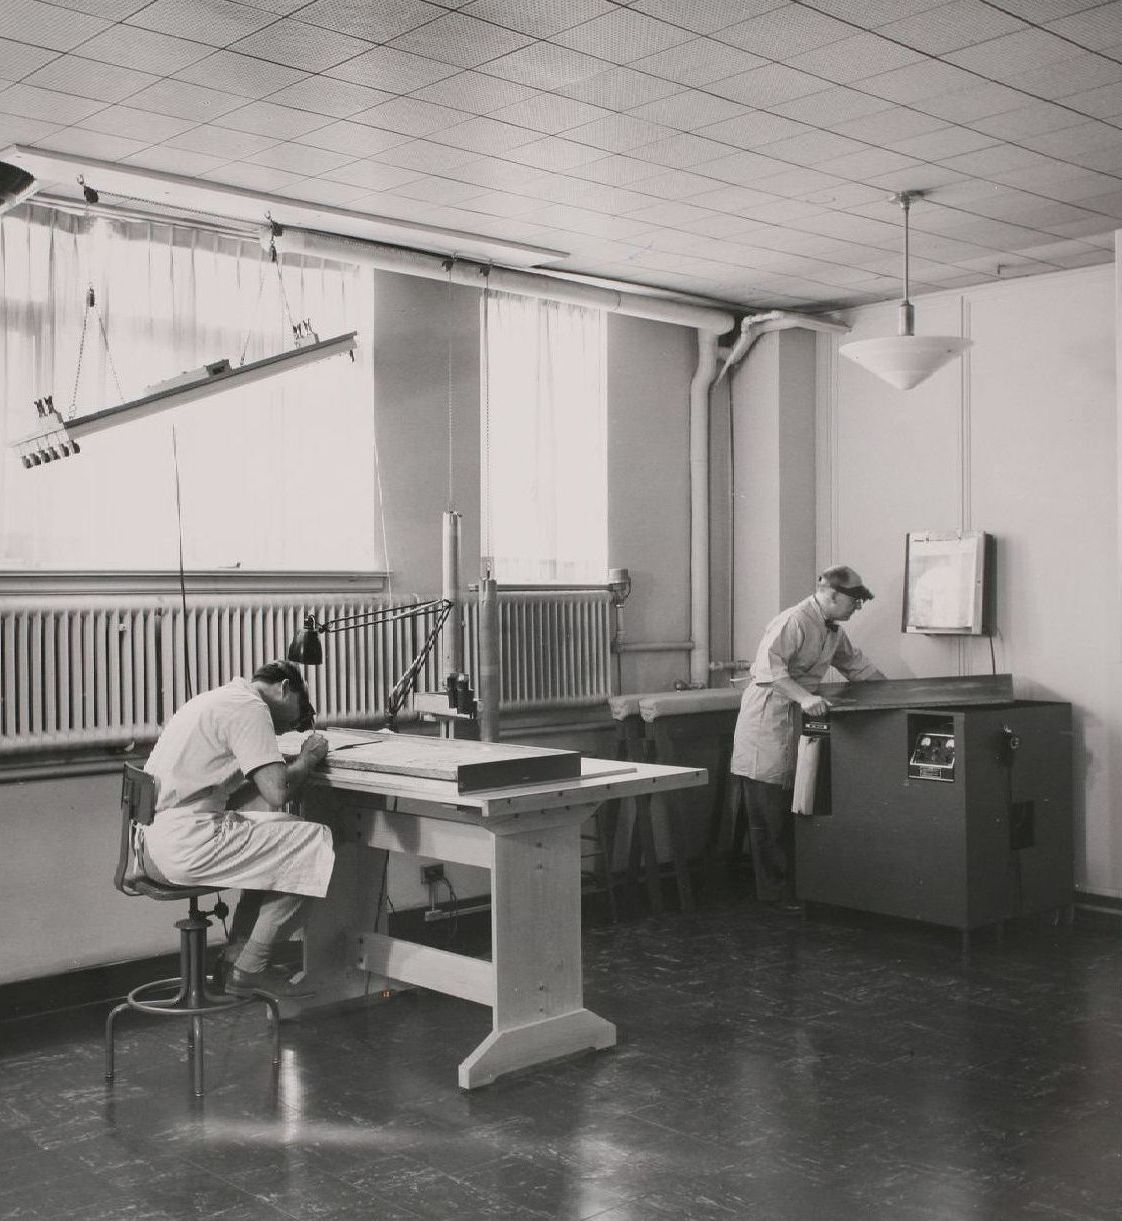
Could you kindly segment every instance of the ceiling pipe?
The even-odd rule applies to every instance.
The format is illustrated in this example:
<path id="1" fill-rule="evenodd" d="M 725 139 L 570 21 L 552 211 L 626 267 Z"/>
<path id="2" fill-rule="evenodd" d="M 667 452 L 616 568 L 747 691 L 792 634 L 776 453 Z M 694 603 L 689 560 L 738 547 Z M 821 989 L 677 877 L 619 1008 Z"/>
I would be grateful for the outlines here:
<path id="1" fill-rule="evenodd" d="M 708 687 L 710 675 L 710 580 L 709 539 L 710 535 L 709 496 L 710 485 L 709 432 L 710 391 L 716 380 L 717 356 L 717 333 L 698 330 L 698 364 L 691 382 L 689 422 L 691 533 L 690 558 L 691 586 L 691 637 L 693 645 L 690 655 L 690 686 Z"/>
<path id="2" fill-rule="evenodd" d="M 686 326 L 717 336 L 735 327 L 735 317 L 728 311 L 565 280 L 529 271 L 511 269 L 462 258 L 443 256 L 344 236 L 286 227 L 277 249 L 315 256 L 348 260 L 392 272 L 435 279 L 482 290 L 485 286 L 493 290 L 586 306 L 608 312 Z"/>
<path id="3" fill-rule="evenodd" d="M 747 315 L 741 320 L 739 337 L 726 358 L 716 380 L 720 381 L 732 367 L 745 357 L 755 342 L 764 334 L 776 331 L 799 328 L 823 333 L 846 334 L 851 329 L 847 324 L 833 320 L 776 310 L 754 315 Z"/>

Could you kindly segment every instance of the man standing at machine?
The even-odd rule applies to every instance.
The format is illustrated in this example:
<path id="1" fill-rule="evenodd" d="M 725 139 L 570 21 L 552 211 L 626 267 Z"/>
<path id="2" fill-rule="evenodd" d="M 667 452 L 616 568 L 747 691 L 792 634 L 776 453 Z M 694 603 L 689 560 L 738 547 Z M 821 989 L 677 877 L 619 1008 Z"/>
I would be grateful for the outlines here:
<path id="1" fill-rule="evenodd" d="M 840 564 L 819 574 L 814 594 L 778 614 L 765 629 L 741 703 L 735 730 L 731 768 L 746 807 L 757 898 L 787 912 L 801 910 L 795 896 L 794 859 L 794 823 L 791 811 L 800 724 L 799 711 L 811 716 L 826 715 L 829 705 L 816 691 L 831 665 L 851 681 L 883 679 L 885 675 L 854 646 L 840 626 L 873 596 L 854 569 Z"/>

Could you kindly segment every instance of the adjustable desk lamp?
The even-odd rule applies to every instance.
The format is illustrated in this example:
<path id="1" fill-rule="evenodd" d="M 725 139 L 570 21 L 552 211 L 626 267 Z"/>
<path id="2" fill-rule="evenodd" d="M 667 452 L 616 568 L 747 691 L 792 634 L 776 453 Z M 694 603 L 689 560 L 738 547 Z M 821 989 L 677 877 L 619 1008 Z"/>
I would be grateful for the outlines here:
<path id="1" fill-rule="evenodd" d="M 320 635 L 380 623 L 421 618 L 431 612 L 436 612 L 436 618 L 415 656 L 389 693 L 386 703 L 387 726 L 392 730 L 397 716 L 414 686 L 427 658 L 432 651 L 440 632 L 455 604 L 450 600 L 441 597 L 412 605 L 383 607 L 321 622 L 311 613 L 306 616 L 303 629 L 296 634 L 289 646 L 287 656 L 290 660 L 307 665 L 319 665 L 324 658 Z M 446 677 L 450 701 L 464 713 L 474 711 L 474 701 L 469 688 L 456 682 L 462 675 Z M 472 706 L 459 708 L 459 703 L 466 696 Z"/>

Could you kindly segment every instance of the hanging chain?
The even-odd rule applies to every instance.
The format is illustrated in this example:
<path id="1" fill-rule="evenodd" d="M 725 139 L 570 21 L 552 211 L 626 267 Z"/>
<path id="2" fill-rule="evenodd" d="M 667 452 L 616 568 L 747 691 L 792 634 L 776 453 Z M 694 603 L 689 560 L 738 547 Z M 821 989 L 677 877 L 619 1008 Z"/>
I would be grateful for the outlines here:
<path id="1" fill-rule="evenodd" d="M 257 290 L 253 307 L 248 316 L 251 320 L 256 316 L 262 293 L 265 275 L 265 264 L 263 259 L 259 261 L 259 276 Z M 239 359 L 239 366 L 244 365 L 249 346 L 253 335 L 252 328 L 250 325 L 247 329 L 245 339 Z M 275 247 L 271 244 L 270 250 L 275 250 Z"/>
<path id="2" fill-rule="evenodd" d="M 113 360 L 105 325 L 100 312 L 95 303 L 94 308 L 105 349 L 107 361 L 117 389 L 118 398 L 123 402 L 124 396 L 119 378 Z"/>
<path id="3" fill-rule="evenodd" d="M 77 396 L 82 366 L 89 314 L 89 299 L 93 291 L 91 287 L 87 294 L 78 349 L 77 365 L 71 398 L 67 414 L 68 418 L 73 418 L 75 414 Z"/>

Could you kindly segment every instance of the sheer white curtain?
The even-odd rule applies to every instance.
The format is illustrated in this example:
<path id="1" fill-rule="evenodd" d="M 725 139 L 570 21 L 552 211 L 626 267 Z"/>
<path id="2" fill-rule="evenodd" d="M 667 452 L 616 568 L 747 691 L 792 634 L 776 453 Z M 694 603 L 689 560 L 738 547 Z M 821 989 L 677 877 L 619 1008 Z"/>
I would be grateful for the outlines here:
<path id="1" fill-rule="evenodd" d="M 321 338 L 351 330 L 359 331 L 358 359 L 336 358 L 85 438 L 81 454 L 26 471 L 10 443 L 36 429 L 35 399 L 49 393 L 65 419 L 72 402 L 78 415 L 139 396 L 150 385 L 224 356 L 234 364 L 291 349 L 293 342 L 275 269 L 258 243 L 191 226 L 73 214 L 33 205 L 0 218 L 0 565 L 9 569 L 174 569 L 179 559 L 171 428 L 174 424 L 182 498 L 184 557 L 188 569 L 345 569 L 385 567 L 377 518 L 369 342 L 372 326 L 372 275 L 359 267 L 282 255 L 280 269 L 293 316 L 310 319 Z M 94 315 L 90 313 L 75 396 L 85 294 L 91 284 L 107 331 L 108 355 Z M 354 510 L 369 505 L 369 521 Z"/>
<path id="2" fill-rule="evenodd" d="M 501 293 L 487 293 L 484 299 L 485 371 L 482 438 L 483 550 L 493 558 L 493 575 L 502 583 L 603 583 L 607 577 L 607 464 L 605 323 L 603 311 Z"/>

